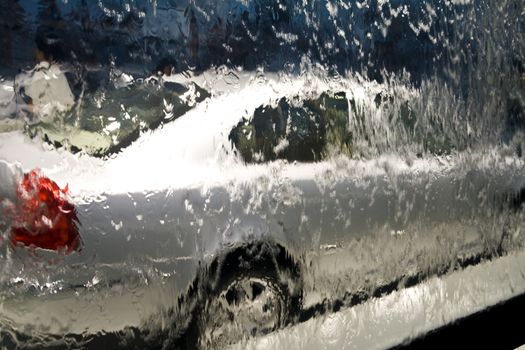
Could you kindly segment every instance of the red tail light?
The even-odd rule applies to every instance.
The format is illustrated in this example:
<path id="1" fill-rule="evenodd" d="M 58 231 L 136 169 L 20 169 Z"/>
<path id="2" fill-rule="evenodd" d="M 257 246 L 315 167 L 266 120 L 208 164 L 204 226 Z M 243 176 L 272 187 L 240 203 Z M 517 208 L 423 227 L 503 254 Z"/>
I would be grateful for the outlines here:
<path id="1" fill-rule="evenodd" d="M 68 186 L 62 189 L 53 181 L 42 175 L 37 169 L 25 174 L 18 190 L 19 203 L 11 231 L 10 241 L 14 245 L 20 245 L 31 246 L 58 251 L 64 251 L 68 253 L 80 249 L 81 242 L 78 230 L 78 219 L 75 207 L 67 200 Z"/>

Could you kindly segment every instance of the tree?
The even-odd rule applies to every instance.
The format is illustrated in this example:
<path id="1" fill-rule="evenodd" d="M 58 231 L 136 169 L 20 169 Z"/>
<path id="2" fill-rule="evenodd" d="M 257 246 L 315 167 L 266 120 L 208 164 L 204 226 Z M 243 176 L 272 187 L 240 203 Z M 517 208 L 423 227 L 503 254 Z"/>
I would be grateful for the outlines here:
<path id="1" fill-rule="evenodd" d="M 66 37 L 65 25 L 55 0 L 39 0 L 37 21 L 38 21 L 37 31 L 35 40 L 37 48 L 37 61 L 44 60 L 49 62 L 64 59 L 67 51 L 64 46 L 63 42 L 63 38 Z"/>
<path id="2" fill-rule="evenodd" d="M 193 6 L 195 6 L 191 2 L 185 10 L 185 15 L 188 25 L 188 44 L 190 53 L 190 57 L 194 64 L 198 62 L 199 40 L 199 31 L 197 19 L 195 13 Z"/>
<path id="3" fill-rule="evenodd" d="M 0 33 L 1 31 L 0 42 L 1 47 L 0 54 L 0 62 L 7 64 L 12 64 L 13 39 L 14 35 L 21 32 L 24 28 L 26 23 L 25 18 L 25 11 L 19 3 L 19 0 L 5 0 L 0 3 L 0 11 L 3 15 L 0 18 Z"/>
<path id="4" fill-rule="evenodd" d="M 79 4 L 72 10 L 70 15 L 73 20 L 78 24 L 83 32 L 91 32 L 94 26 L 92 22 L 91 23 L 89 8 L 87 4 L 86 0 L 81 0 Z"/>
<path id="5" fill-rule="evenodd" d="M 39 27 L 52 28 L 54 29 L 62 26 L 63 22 L 58 8 L 55 0 L 39 0 L 38 13 L 38 21 Z"/>

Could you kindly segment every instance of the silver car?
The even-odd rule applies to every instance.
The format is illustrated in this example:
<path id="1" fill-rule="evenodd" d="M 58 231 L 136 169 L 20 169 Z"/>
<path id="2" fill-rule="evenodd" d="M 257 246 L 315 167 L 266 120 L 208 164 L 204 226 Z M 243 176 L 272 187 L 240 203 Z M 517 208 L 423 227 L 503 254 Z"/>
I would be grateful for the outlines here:
<path id="1" fill-rule="evenodd" d="M 19 132 L 1 133 L 0 158 L 3 202 L 16 206 L 28 198 L 20 195 L 20 184 L 32 168 L 43 168 L 34 178 L 56 180 L 64 200 L 75 208 L 68 210 L 73 238 L 56 249 L 15 238 L 16 228 L 25 225 L 21 218 L 5 215 L 2 251 L 1 306 L 2 339 L 9 347 L 17 342 L 53 346 L 112 347 L 222 347 L 249 336 L 260 335 L 327 313 L 334 312 L 450 272 L 521 249 L 523 242 L 523 193 L 525 174 L 522 158 L 498 150 L 477 152 L 468 151 L 408 158 L 387 154 L 370 157 L 329 156 L 312 164 L 284 159 L 268 162 L 245 163 L 231 144 L 231 132 L 240 118 L 227 115 L 236 111 L 228 108 L 253 95 L 251 105 L 264 101 L 266 88 L 249 86 L 243 90 L 213 98 L 179 119 L 140 139 L 117 155 L 103 159 L 42 146 L 41 140 L 30 141 Z M 359 117 L 351 106 L 358 93 L 350 88 L 335 97 L 342 100 L 351 121 Z M 288 84 L 276 83 L 272 88 L 276 97 L 287 95 Z"/>

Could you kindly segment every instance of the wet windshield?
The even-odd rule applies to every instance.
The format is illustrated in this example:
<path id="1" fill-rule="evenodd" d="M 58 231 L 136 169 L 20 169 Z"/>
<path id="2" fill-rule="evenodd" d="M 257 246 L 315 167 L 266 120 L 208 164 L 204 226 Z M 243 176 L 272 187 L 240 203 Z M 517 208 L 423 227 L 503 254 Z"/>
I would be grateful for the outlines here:
<path id="1" fill-rule="evenodd" d="M 446 152 L 488 142 L 509 144 L 523 126 L 522 116 L 524 63 L 522 5 L 516 1 L 493 4 L 489 1 L 366 1 L 353 3 L 324 1 L 300 3 L 282 1 L 228 2 L 192 1 L 186 3 L 165 1 L 13 1 L 4 2 L 2 25 L 2 59 L 1 131 L 24 129 L 31 137 L 38 137 L 53 145 L 98 156 L 115 153 L 138 138 L 139 134 L 175 119 L 218 90 L 217 84 L 239 88 L 246 73 L 261 83 L 274 74 L 278 80 L 305 78 L 324 80 L 331 84 L 378 82 L 384 86 L 368 93 L 364 101 L 358 96 L 347 96 L 356 117 L 352 128 L 355 152 L 392 151 L 409 148 L 414 152 Z M 295 91 L 294 100 L 319 98 L 319 92 L 307 87 Z M 373 122 L 361 123 L 359 115 L 377 115 Z M 198 83 L 191 77 L 205 74 Z M 327 86 L 330 94 L 341 92 Z M 293 123 L 301 123 L 298 116 Z"/>
<path id="2" fill-rule="evenodd" d="M 9 348 L 71 334 L 71 344 L 88 344 L 98 333 L 116 343 L 128 338 L 145 346 L 218 347 L 294 325 L 457 270 L 521 250 L 525 240 L 524 214 L 525 80 L 525 7 L 522 0 L 302 0 L 182 0 L 5 0 L 0 3 L 0 306 L 0 342 Z"/>

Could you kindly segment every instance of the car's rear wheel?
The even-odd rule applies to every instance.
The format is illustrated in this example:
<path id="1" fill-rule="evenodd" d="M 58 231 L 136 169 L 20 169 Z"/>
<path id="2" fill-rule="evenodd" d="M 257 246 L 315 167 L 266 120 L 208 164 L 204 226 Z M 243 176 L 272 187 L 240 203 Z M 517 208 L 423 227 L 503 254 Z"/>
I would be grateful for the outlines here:
<path id="1" fill-rule="evenodd" d="M 302 301 L 302 283 L 299 265 L 282 246 L 268 241 L 240 245 L 212 263 L 199 278 L 196 306 L 183 341 L 189 347 L 193 344 L 200 348 L 220 348 L 251 336 L 265 334 L 297 321 Z"/>

